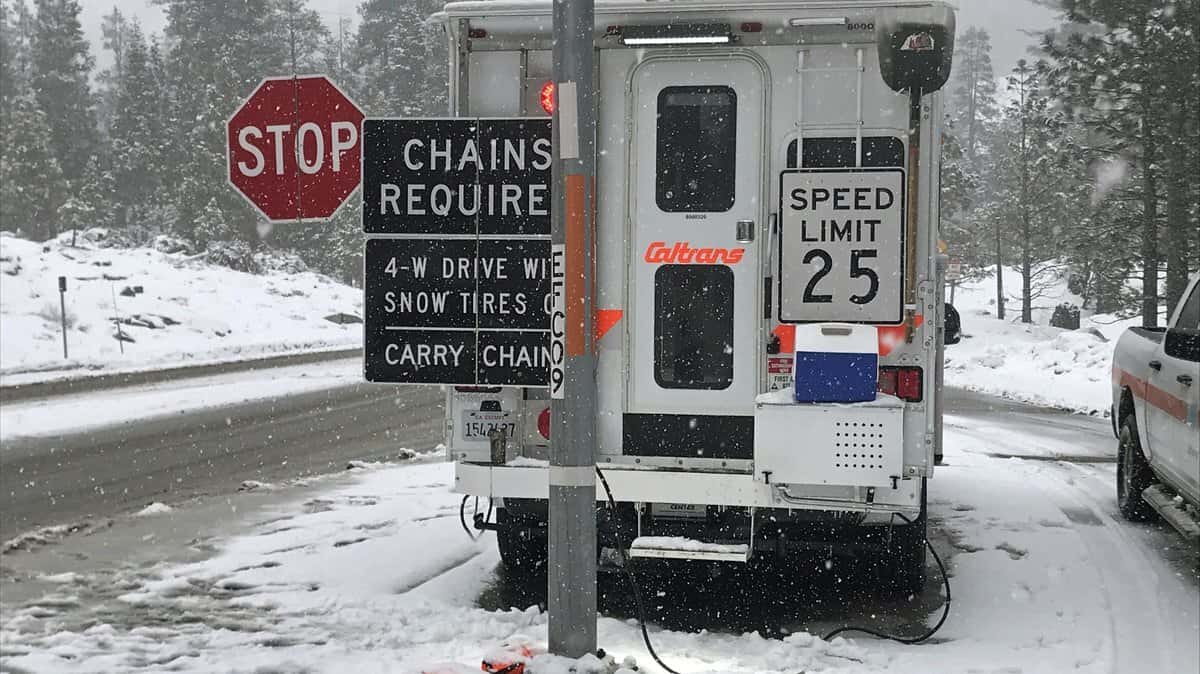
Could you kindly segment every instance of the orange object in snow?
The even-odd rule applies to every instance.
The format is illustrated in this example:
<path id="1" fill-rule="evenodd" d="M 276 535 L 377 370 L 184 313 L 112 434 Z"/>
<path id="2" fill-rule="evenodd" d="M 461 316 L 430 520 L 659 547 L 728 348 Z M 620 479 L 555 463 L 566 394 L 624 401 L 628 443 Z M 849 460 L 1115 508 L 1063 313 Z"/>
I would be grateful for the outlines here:
<path id="1" fill-rule="evenodd" d="M 524 674 L 526 665 L 532 657 L 545 653 L 544 649 L 537 648 L 527 644 L 517 644 L 503 646 L 501 650 L 490 654 L 483 659 L 480 670 L 488 674 Z"/>

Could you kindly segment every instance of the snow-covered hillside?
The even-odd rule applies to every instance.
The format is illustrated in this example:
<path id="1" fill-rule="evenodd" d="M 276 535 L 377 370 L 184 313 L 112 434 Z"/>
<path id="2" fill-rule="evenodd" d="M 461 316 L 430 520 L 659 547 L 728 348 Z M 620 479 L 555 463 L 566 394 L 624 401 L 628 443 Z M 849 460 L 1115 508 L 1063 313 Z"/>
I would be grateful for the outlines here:
<path id="1" fill-rule="evenodd" d="M 1020 274 L 1012 268 L 1005 268 L 1006 317 L 1003 321 L 996 319 L 994 270 L 981 279 L 961 283 L 955 293 L 955 304 L 962 318 L 963 341 L 946 349 L 945 384 L 1015 399 L 1088 413 L 1105 414 L 1110 406 L 1110 365 L 1115 341 L 1127 327 L 1140 324 L 1140 317 L 1127 318 L 1083 313 L 1080 330 L 1064 330 L 1048 326 L 1054 308 L 1061 303 L 1081 304 L 1080 298 L 1069 292 L 1065 279 L 1048 284 L 1034 304 L 1033 324 L 1020 323 Z"/>
<path id="2" fill-rule="evenodd" d="M 86 370 L 132 370 L 247 358 L 287 352 L 350 347 L 361 343 L 361 325 L 333 323 L 325 317 L 337 313 L 361 317 L 362 291 L 317 274 L 274 271 L 251 275 L 208 263 L 203 258 L 145 248 L 103 247 L 103 232 L 94 230 L 81 235 L 71 247 L 69 234 L 43 244 L 0 234 L 0 372 L 6 384 L 62 376 Z M 63 360 L 58 287 L 59 275 L 67 278 L 66 309 L 70 360 Z M 124 342 L 117 341 L 116 316 Z"/>

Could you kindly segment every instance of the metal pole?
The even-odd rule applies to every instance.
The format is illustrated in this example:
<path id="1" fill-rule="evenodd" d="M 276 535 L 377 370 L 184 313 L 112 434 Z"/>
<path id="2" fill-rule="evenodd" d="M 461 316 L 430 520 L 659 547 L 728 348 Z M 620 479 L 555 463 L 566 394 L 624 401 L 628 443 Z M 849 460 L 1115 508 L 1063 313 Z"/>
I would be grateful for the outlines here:
<path id="1" fill-rule="evenodd" d="M 593 339 L 594 235 L 595 118 L 594 101 L 594 0 L 553 0 L 553 60 L 556 94 L 553 121 L 553 143 L 556 150 L 553 172 L 552 242 L 564 261 L 565 336 L 564 382 L 560 398 L 553 399 L 549 478 L 548 586 L 549 648 L 552 654 L 577 658 L 597 650 L 596 597 L 596 361 Z"/>
<path id="2" fill-rule="evenodd" d="M 63 351 L 64 359 L 69 359 L 68 351 L 67 332 L 67 319 L 65 307 L 66 276 L 59 276 L 58 281 L 60 296 L 60 317 L 62 333 Z"/>

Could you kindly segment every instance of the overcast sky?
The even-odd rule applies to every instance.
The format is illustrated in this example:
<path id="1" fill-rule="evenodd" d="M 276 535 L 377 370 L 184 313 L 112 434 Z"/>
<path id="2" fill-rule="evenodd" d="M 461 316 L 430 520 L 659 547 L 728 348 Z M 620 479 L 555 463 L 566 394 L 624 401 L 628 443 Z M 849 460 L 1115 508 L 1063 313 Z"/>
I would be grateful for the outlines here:
<path id="1" fill-rule="evenodd" d="M 959 0 L 958 27 L 960 32 L 972 25 L 983 27 L 991 34 L 993 49 L 993 62 L 997 76 L 1002 79 L 1026 53 L 1035 40 L 1021 31 L 1044 29 L 1055 24 L 1054 12 L 1025 0 Z M 93 53 L 103 68 L 110 59 L 100 46 L 100 31 L 101 17 L 117 5 L 125 15 L 137 17 L 146 32 L 161 32 L 166 21 L 161 10 L 149 0 L 81 0 L 83 11 L 82 19 L 85 31 L 93 43 Z M 320 12 L 328 25 L 335 28 L 339 14 L 356 22 L 359 0 L 309 0 L 309 6 Z"/>

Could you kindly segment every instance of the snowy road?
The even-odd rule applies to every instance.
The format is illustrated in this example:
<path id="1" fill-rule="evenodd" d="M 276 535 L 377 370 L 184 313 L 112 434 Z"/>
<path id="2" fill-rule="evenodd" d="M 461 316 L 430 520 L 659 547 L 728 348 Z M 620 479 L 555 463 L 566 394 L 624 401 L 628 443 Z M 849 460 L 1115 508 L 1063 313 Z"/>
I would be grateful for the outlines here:
<path id="1" fill-rule="evenodd" d="M 947 413 L 946 462 L 931 483 L 932 534 L 950 569 L 954 600 L 948 623 L 931 643 L 914 647 L 854 636 L 827 643 L 813 636 L 844 621 L 914 631 L 940 614 L 940 591 L 935 571 L 920 604 L 897 603 L 873 595 L 850 568 L 797 568 L 785 576 L 751 581 L 737 574 L 702 579 L 689 574 L 655 587 L 655 647 L 671 665 L 682 672 L 1144 672 L 1176 674 L 1200 669 L 1200 602 L 1197 553 L 1163 526 L 1127 524 L 1115 513 L 1113 439 L 1106 420 L 1045 411 L 956 392 Z M 50 594 L 6 608 L 0 626 L 0 668 L 15 671 L 196 671 L 415 672 L 442 661 L 477 668 L 482 652 L 515 633 L 545 639 L 546 615 L 530 607 L 539 593 L 504 581 L 490 535 L 473 543 L 461 532 L 449 464 L 428 463 L 375 469 L 280 500 L 240 507 L 237 521 L 218 539 L 161 536 L 161 529 L 197 526 L 180 510 L 112 530 L 178 560 L 177 545 L 192 550 L 185 561 L 48 569 L 40 583 Z M 646 657 L 620 584 L 607 585 L 599 640 L 611 652 L 636 656 L 647 672 L 659 672 Z M 104 544 L 82 540 L 61 543 L 82 550 Z M 49 553 L 50 547 L 23 554 L 28 561 Z"/>
<path id="2" fill-rule="evenodd" d="M 158 501 L 175 502 L 201 495 L 234 493 L 245 479 L 267 482 L 341 470 L 349 459 L 379 460 L 394 458 L 399 447 L 433 448 L 440 437 L 442 395 L 437 390 L 374 386 L 361 383 L 361 360 L 344 360 L 202 377 L 3 405 L 0 420 L 0 542 L 37 527 L 77 523 L 85 518 L 105 518 Z"/>

